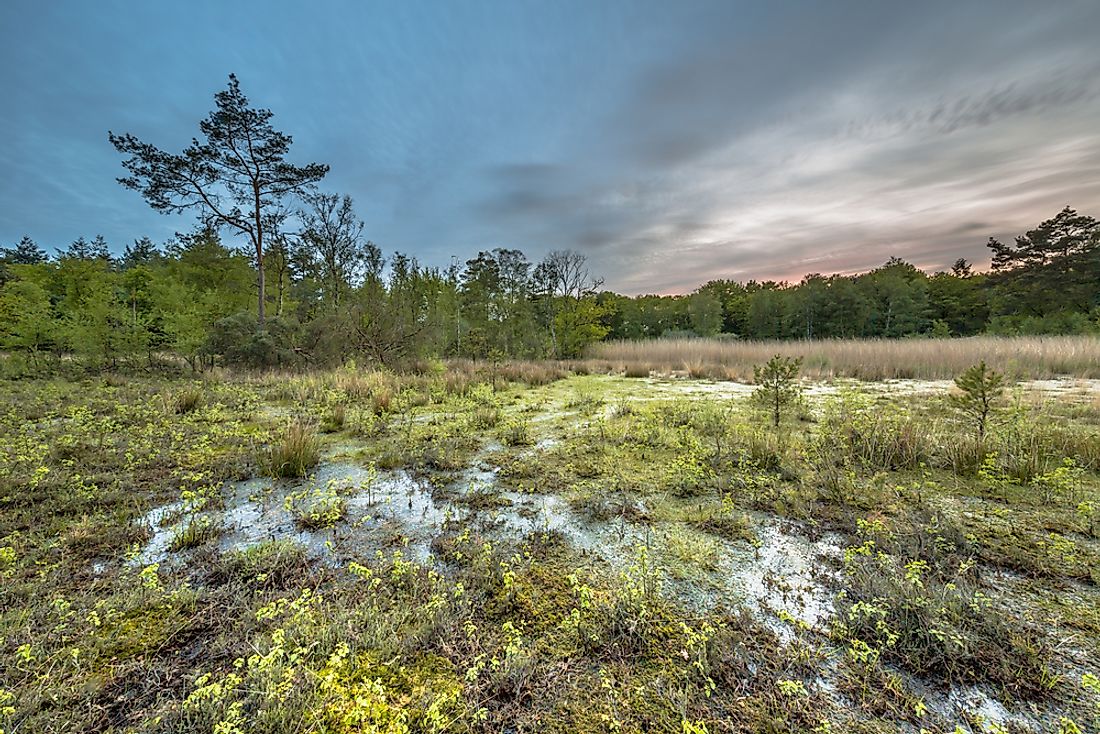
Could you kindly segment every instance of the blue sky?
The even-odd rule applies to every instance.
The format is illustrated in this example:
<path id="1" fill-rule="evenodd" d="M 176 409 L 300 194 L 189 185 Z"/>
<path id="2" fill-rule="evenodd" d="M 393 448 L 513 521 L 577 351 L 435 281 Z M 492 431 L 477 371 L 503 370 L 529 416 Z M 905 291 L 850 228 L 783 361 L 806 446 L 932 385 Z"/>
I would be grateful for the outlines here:
<path id="1" fill-rule="evenodd" d="M 580 249 L 612 288 L 628 293 L 688 291 L 712 277 L 797 279 L 806 273 L 868 270 L 896 254 L 931 269 L 947 267 L 958 255 L 985 262 L 985 240 L 1020 233 L 1068 204 L 1100 216 L 1100 2 L 814 2 L 520 2 L 53 2 L 6 0 L 0 7 L 0 244 L 10 245 L 26 233 L 49 250 L 101 232 L 116 250 L 143 234 L 163 242 L 192 220 L 158 214 L 114 181 L 123 171 L 106 131 L 129 132 L 170 151 L 184 148 L 232 71 L 255 104 L 273 109 L 275 126 L 295 136 L 291 159 L 333 166 L 322 188 L 352 195 L 369 237 L 390 254 L 397 249 L 439 266 L 493 247 L 519 247 L 535 260 L 550 249 Z"/>

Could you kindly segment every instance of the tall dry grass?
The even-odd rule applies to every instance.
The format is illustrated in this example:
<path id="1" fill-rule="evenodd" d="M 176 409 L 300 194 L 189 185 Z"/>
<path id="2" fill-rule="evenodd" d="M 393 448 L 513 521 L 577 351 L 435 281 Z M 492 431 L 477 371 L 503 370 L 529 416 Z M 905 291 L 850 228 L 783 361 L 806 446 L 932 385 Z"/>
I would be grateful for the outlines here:
<path id="1" fill-rule="evenodd" d="M 955 339 L 873 339 L 781 341 L 734 341 L 711 339 L 667 339 L 605 342 L 594 345 L 588 353 L 590 370 L 597 371 L 613 370 L 637 376 L 648 373 L 685 373 L 694 377 L 749 380 L 754 368 L 776 354 L 804 358 L 802 374 L 813 378 L 848 377 L 866 380 L 901 379 L 950 379 L 982 359 L 994 369 L 1016 379 L 1042 379 L 1063 376 L 1100 379 L 1100 336 L 1057 336 L 1003 337 L 981 336 Z"/>

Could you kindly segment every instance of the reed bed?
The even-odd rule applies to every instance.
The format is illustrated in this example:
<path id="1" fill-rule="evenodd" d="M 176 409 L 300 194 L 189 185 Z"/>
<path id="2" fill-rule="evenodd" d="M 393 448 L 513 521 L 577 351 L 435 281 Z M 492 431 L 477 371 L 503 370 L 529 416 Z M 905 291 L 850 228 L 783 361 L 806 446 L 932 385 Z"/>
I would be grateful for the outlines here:
<path id="1" fill-rule="evenodd" d="M 819 378 L 846 377 L 867 380 L 904 379 L 949 379 L 982 359 L 994 369 L 1016 379 L 1045 379 L 1059 377 L 1100 378 L 1100 336 L 1043 336 L 1009 337 L 980 336 L 950 339 L 868 339 L 780 341 L 741 341 L 695 338 L 603 342 L 590 348 L 585 368 L 591 371 L 614 371 L 636 376 L 647 374 L 686 374 L 693 377 L 744 380 L 752 378 L 753 368 L 776 354 L 803 358 L 802 375 Z"/>

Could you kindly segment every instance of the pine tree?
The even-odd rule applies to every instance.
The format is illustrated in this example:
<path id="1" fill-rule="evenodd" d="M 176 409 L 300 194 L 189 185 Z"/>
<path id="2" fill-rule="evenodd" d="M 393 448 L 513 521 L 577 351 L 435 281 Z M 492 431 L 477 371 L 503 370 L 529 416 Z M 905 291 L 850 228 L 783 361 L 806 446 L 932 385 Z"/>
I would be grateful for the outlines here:
<path id="1" fill-rule="evenodd" d="M 988 368 L 983 361 L 967 369 L 954 381 L 960 392 L 952 396 L 952 401 L 958 409 L 973 420 L 979 440 L 984 439 L 989 418 L 1003 397 L 1004 387 L 1004 376 Z"/>

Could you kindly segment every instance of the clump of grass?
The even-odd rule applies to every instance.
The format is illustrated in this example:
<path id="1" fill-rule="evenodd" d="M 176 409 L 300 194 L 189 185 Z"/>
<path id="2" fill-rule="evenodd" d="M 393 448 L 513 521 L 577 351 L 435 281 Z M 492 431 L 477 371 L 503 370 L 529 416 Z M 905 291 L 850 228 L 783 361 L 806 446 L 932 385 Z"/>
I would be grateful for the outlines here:
<path id="1" fill-rule="evenodd" d="M 493 487 L 474 485 L 456 498 L 456 502 L 472 509 L 481 510 L 490 510 L 512 505 L 511 500 L 501 496 Z"/>
<path id="2" fill-rule="evenodd" d="M 746 514 L 734 514 L 731 500 L 725 499 L 721 509 L 717 510 L 699 505 L 686 513 L 684 519 L 687 524 L 697 529 L 728 540 L 744 540 L 754 544 L 758 542 L 757 536 L 753 529 L 753 523 Z"/>
<path id="3" fill-rule="evenodd" d="M 388 387 L 382 387 L 371 392 L 369 400 L 371 410 L 374 414 L 379 416 L 384 415 L 392 411 L 395 397 L 393 390 Z"/>
<path id="4" fill-rule="evenodd" d="M 176 552 L 181 550 L 195 548 L 217 538 L 221 531 L 220 527 L 214 523 L 210 516 L 201 515 L 192 518 L 187 524 L 174 534 L 169 547 L 171 551 Z"/>
<path id="5" fill-rule="evenodd" d="M 501 412 L 499 408 L 493 405 L 481 405 L 476 408 L 472 416 L 472 422 L 475 428 L 482 429 L 490 429 L 495 427 L 501 422 Z"/>
<path id="6" fill-rule="evenodd" d="M 780 439 L 772 432 L 758 429 L 736 431 L 733 436 L 733 450 L 740 455 L 740 463 L 760 471 L 771 472 L 777 472 L 782 468 L 786 453 L 786 447 Z"/>
<path id="7" fill-rule="evenodd" d="M 528 422 L 524 420 L 517 420 L 510 422 L 504 426 L 500 433 L 500 439 L 505 445 L 515 447 L 532 445 L 534 443 L 529 426 Z"/>
<path id="8" fill-rule="evenodd" d="M 201 388 L 196 386 L 191 386 L 182 389 L 175 394 L 171 401 L 171 408 L 172 412 L 178 415 L 184 415 L 195 411 L 202 407 L 204 400 L 204 394 Z"/>
<path id="9" fill-rule="evenodd" d="M 927 426 L 921 424 L 906 411 L 896 406 L 876 404 L 854 395 L 830 402 L 826 409 L 818 431 L 814 438 L 816 454 L 835 463 L 854 465 L 870 471 L 915 469 L 930 460 L 934 450 Z"/>
<path id="10" fill-rule="evenodd" d="M 689 574 L 691 569 L 686 567 L 693 567 L 697 569 L 712 570 L 717 567 L 719 555 L 719 548 L 713 538 L 697 533 L 685 528 L 680 528 L 669 533 L 666 538 L 666 547 L 669 554 L 680 566 L 674 565 L 670 569 L 674 576 L 684 577 Z"/>
<path id="11" fill-rule="evenodd" d="M 329 433 L 334 433 L 343 429 L 346 423 L 347 413 L 345 403 L 338 402 L 331 405 L 325 413 L 321 426 L 322 431 Z"/>
<path id="12" fill-rule="evenodd" d="M 603 406 L 605 402 L 604 398 L 599 395 L 592 388 L 578 388 L 566 403 L 565 408 L 571 410 L 577 410 L 583 415 L 592 415 Z"/>
<path id="13" fill-rule="evenodd" d="M 308 561 L 306 549 L 297 542 L 286 539 L 277 539 L 263 542 L 227 553 L 222 557 L 220 572 L 227 578 L 244 580 L 268 588 L 281 588 L 292 585 L 308 570 Z"/>
<path id="14" fill-rule="evenodd" d="M 266 464 L 272 476 L 286 478 L 303 477 L 320 462 L 320 448 L 318 439 L 312 430 L 300 421 L 289 426 L 283 436 L 272 445 L 267 453 Z"/>

